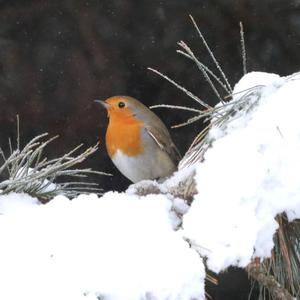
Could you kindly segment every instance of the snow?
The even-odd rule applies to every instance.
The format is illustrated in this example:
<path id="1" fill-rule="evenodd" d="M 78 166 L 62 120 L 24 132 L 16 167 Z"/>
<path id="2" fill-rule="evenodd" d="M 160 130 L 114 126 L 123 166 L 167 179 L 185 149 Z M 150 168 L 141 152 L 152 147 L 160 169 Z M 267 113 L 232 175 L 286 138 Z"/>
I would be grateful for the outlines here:
<path id="1" fill-rule="evenodd" d="M 32 206 L 39 205 L 40 203 L 37 199 L 23 193 L 11 193 L 9 194 L 0 196 L 0 214 L 24 214 L 28 208 L 31 208 Z"/>
<path id="2" fill-rule="evenodd" d="M 277 214 L 286 212 L 290 221 L 300 218 L 300 131 L 299 114 L 300 74 L 286 77 L 260 72 L 253 72 L 244 76 L 235 87 L 233 101 L 249 95 L 249 91 L 256 91 L 251 98 L 260 95 L 259 104 L 249 113 L 241 111 L 225 128 L 213 128 L 209 133 L 215 140 L 205 154 L 204 162 L 178 171 L 174 176 L 163 183 L 145 181 L 132 186 L 124 193 L 109 192 L 100 197 L 93 195 L 81 195 L 71 201 L 63 196 L 58 196 L 43 206 L 36 199 L 24 194 L 0 195 L 0 234 L 1 238 L 0 257 L 0 299 L 61 300 L 138 300 L 142 299 L 177 300 L 205 299 L 204 284 L 205 273 L 202 257 L 206 257 L 208 268 L 218 273 L 230 266 L 246 267 L 256 255 L 262 258 L 270 256 L 273 245 L 273 237 L 278 225 L 274 219 Z M 190 208 L 185 201 L 168 194 L 169 190 L 182 183 L 194 172 L 198 192 Z M 134 192 L 152 187 L 156 194 L 138 197 Z"/>
<path id="3" fill-rule="evenodd" d="M 99 198 L 95 195 L 82 195 L 71 201 L 62 196 L 58 196 L 45 205 L 39 205 L 32 197 L 15 194 L 0 197 L 0 206 L 1 210 L 0 223 L 1 246 L 0 251 L 0 278 L 1 284 L 0 299 L 53 299 L 58 300 L 79 299 L 131 299 L 200 299 L 204 293 L 204 267 L 201 259 L 172 227 L 172 219 L 170 215 L 171 201 L 162 196 L 152 195 L 140 198 L 123 194 L 110 192 Z M 15 212 L 20 202 L 19 213 Z"/>
<path id="4" fill-rule="evenodd" d="M 277 75 L 258 72 L 253 72 L 244 76 L 234 89 L 234 100 L 243 95 L 242 91 L 247 90 L 255 86 L 261 86 L 259 91 L 261 95 L 259 106 L 251 113 L 246 115 L 242 113 L 230 123 L 205 155 L 205 161 L 197 166 L 196 177 L 198 193 L 195 197 L 190 210 L 183 216 L 183 235 L 190 240 L 199 253 L 208 258 L 207 263 L 209 268 L 217 273 L 231 265 L 245 267 L 255 255 L 262 258 L 270 256 L 273 245 L 273 236 L 278 226 L 274 218 L 279 213 L 286 212 L 291 220 L 300 217 L 300 157 L 300 126 L 299 119 L 300 103 L 299 99 L 300 89 L 299 75 L 291 78 L 281 78 Z"/>

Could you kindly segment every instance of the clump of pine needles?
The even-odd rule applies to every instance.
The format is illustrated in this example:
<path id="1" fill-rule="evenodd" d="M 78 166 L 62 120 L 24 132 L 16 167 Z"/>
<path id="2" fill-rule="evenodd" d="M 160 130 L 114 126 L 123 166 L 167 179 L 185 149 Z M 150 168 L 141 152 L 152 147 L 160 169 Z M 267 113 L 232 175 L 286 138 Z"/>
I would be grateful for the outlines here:
<path id="1" fill-rule="evenodd" d="M 172 126 L 176 128 L 189 125 L 202 119 L 206 121 L 210 121 L 209 125 L 197 135 L 179 165 L 179 169 L 181 169 L 202 160 L 205 152 L 210 146 L 212 142 L 208 134 L 210 128 L 224 126 L 234 117 L 236 112 L 243 110 L 249 110 L 254 105 L 253 101 L 249 101 L 260 87 L 255 87 L 251 89 L 236 101 L 228 101 L 232 96 L 233 91 L 228 79 L 210 47 L 201 32 L 197 24 L 192 16 L 190 16 L 192 23 L 198 34 L 202 42 L 209 54 L 219 74 L 219 76 L 198 59 L 191 49 L 183 40 L 178 43 L 180 48 L 177 52 L 192 61 L 200 71 L 212 89 L 220 104 L 213 107 L 178 83 L 156 69 L 150 68 L 149 69 L 171 83 L 177 88 L 182 91 L 198 104 L 200 108 L 185 106 L 172 105 L 164 104 L 152 106 L 151 108 L 167 108 L 172 109 L 185 110 L 196 114 L 183 123 Z M 242 23 L 240 23 L 240 32 L 241 40 L 243 73 L 247 74 L 246 61 L 246 55 L 244 35 Z"/>
<path id="2" fill-rule="evenodd" d="M 77 146 L 69 152 L 57 158 L 48 160 L 44 155 L 44 151 L 48 144 L 54 141 L 58 136 L 49 138 L 47 133 L 42 134 L 37 136 L 30 141 L 21 149 L 20 144 L 19 121 L 17 117 L 18 128 L 17 131 L 17 142 L 16 149 L 14 149 L 10 140 L 9 141 L 10 151 L 9 155 L 5 155 L 4 151 L 0 148 L 0 152 L 3 162 L 0 168 L 0 175 L 6 179 L 0 182 L 0 195 L 7 194 L 11 192 L 26 193 L 43 201 L 47 201 L 57 195 L 61 194 L 66 196 L 72 198 L 81 193 L 86 193 L 93 192 L 101 195 L 102 189 L 98 188 L 98 183 L 86 182 L 80 180 L 86 178 L 89 174 L 110 175 L 102 172 L 94 171 L 90 168 L 80 169 L 73 169 L 74 166 L 82 162 L 98 149 L 97 145 L 89 148 L 80 153 L 77 152 L 83 145 Z M 68 178 L 81 178 L 78 180 L 73 180 L 65 182 L 58 182 L 59 177 Z"/>
<path id="3" fill-rule="evenodd" d="M 289 222 L 285 213 L 277 216 L 276 219 L 279 225 L 277 233 L 274 237 L 274 242 L 275 246 L 272 252 L 271 258 L 264 260 L 261 267 L 269 274 L 274 277 L 279 286 L 285 289 L 289 292 L 285 297 L 286 299 L 299 298 L 300 296 L 300 224 L 300 220 L 294 220 L 293 222 Z"/>
<path id="4" fill-rule="evenodd" d="M 194 139 L 191 145 L 181 161 L 179 165 L 179 170 L 204 160 L 204 154 L 214 141 L 214 134 L 210 134 L 213 128 L 225 129 L 230 122 L 243 114 L 247 114 L 252 111 L 260 100 L 263 86 L 256 86 L 244 92 L 241 97 L 233 97 L 233 90 L 225 74 L 206 41 L 193 17 L 190 16 L 192 23 L 209 54 L 219 74 L 219 76 L 208 68 L 204 63 L 199 60 L 194 53 L 186 43 L 181 40 L 178 44 L 180 48 L 177 52 L 192 61 L 200 71 L 212 89 L 219 102 L 216 106 L 212 107 L 181 85 L 169 77 L 155 69 L 149 68 L 151 71 L 165 79 L 177 88 L 183 92 L 200 106 L 200 108 L 164 104 L 152 106 L 152 108 L 164 108 L 181 110 L 185 110 L 195 114 L 189 119 L 184 123 L 173 126 L 173 128 L 189 125 L 199 120 L 209 121 L 209 125 L 201 131 Z M 274 239 L 275 246 L 273 252 L 272 257 L 261 262 L 256 261 L 247 268 L 250 276 L 259 284 L 261 293 L 259 298 L 266 298 L 267 295 L 274 299 L 296 299 L 300 298 L 300 221 L 296 220 L 289 223 L 284 213 L 276 217 L 279 227 Z M 242 65 L 243 75 L 247 73 L 246 61 L 247 62 L 244 34 L 242 23 L 240 23 L 240 34 Z M 285 80 L 294 80 L 292 75 Z M 196 193 L 193 189 L 192 195 Z"/>

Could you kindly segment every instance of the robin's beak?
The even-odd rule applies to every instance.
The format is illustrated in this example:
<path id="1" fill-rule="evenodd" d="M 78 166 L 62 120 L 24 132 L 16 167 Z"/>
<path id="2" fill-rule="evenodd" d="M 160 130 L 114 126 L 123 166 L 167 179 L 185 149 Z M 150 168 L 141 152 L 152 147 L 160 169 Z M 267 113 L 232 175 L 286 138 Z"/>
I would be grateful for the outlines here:
<path id="1" fill-rule="evenodd" d="M 94 102 L 100 103 L 104 108 L 108 109 L 109 105 L 104 101 L 100 100 L 94 100 Z"/>

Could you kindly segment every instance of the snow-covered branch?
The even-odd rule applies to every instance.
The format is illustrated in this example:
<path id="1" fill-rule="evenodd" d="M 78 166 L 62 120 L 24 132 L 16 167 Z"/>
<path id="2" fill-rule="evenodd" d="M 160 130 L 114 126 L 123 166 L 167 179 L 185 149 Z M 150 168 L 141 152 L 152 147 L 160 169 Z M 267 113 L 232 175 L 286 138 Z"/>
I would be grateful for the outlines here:
<path id="1" fill-rule="evenodd" d="M 44 151 L 48 144 L 57 138 L 57 136 L 47 139 L 44 139 L 49 135 L 45 133 L 37 136 L 30 141 L 21 149 L 19 141 L 19 134 L 18 132 L 17 144 L 17 148 L 13 150 L 11 145 L 11 152 L 7 157 L 1 149 L 3 163 L 0 169 L 0 174 L 5 174 L 6 180 L 0 182 L 0 186 L 1 194 L 7 194 L 11 192 L 26 193 L 32 196 L 37 197 L 42 201 L 46 201 L 51 199 L 57 195 L 63 194 L 71 198 L 84 192 L 101 192 L 97 184 L 93 183 L 78 181 L 58 182 L 58 177 L 78 177 L 83 178 L 92 173 L 96 173 L 100 175 L 110 175 L 98 171 L 94 171 L 89 168 L 81 169 L 74 169 L 74 166 L 79 164 L 92 154 L 98 149 L 97 145 L 93 146 L 78 154 L 76 154 L 82 145 L 78 146 L 62 156 L 49 160 L 44 155 Z"/>

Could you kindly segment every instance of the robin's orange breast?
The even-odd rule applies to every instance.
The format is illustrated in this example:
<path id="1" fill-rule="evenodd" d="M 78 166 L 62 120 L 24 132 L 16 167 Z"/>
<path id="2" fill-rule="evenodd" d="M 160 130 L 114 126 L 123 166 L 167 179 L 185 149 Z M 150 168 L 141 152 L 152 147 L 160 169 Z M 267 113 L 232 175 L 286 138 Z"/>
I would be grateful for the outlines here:
<path id="1" fill-rule="evenodd" d="M 141 130 L 143 126 L 142 122 L 138 120 L 132 116 L 128 117 L 123 117 L 116 114 L 111 113 L 110 116 L 109 123 L 106 134 L 106 146 L 109 155 L 112 159 L 118 150 L 130 157 L 134 157 L 143 153 L 144 149 L 141 138 Z"/>

